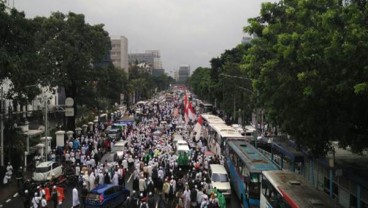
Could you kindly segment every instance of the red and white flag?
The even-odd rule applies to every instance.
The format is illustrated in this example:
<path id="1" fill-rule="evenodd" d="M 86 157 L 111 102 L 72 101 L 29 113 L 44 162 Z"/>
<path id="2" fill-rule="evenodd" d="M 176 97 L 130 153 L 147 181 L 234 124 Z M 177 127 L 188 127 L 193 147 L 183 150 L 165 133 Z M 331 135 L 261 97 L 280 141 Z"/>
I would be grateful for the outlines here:
<path id="1" fill-rule="evenodd" d="M 201 134 L 202 127 L 203 121 L 203 120 L 201 116 L 199 116 L 196 124 L 194 127 L 193 131 L 196 132 L 196 136 L 195 138 L 197 142 L 200 138 Z"/>
<path id="2" fill-rule="evenodd" d="M 188 124 L 189 120 L 188 114 L 188 110 L 186 107 L 184 110 L 184 118 L 185 124 Z"/>
<path id="3" fill-rule="evenodd" d="M 196 115 L 191 103 L 192 102 L 189 102 L 188 107 L 188 116 L 190 120 L 195 121 L 197 116 Z"/>
<path id="4" fill-rule="evenodd" d="M 184 118 L 185 124 L 188 124 L 189 120 L 188 109 L 189 104 L 188 103 L 188 98 L 186 92 L 184 96 L 184 102 L 183 100 L 184 104 Z"/>

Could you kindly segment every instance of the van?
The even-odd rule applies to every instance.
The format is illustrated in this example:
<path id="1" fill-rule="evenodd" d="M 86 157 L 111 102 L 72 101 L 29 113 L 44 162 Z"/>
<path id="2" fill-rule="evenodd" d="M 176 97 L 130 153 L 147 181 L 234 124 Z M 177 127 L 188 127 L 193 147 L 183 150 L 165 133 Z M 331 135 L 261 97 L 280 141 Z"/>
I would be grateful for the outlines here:
<path id="1" fill-rule="evenodd" d="M 122 132 L 120 128 L 111 128 L 107 130 L 107 134 L 108 138 L 112 139 L 111 140 L 115 139 L 116 140 L 120 140 L 121 138 L 121 132 Z"/>
<path id="2" fill-rule="evenodd" d="M 188 145 L 178 145 L 176 151 L 177 155 L 180 155 L 182 153 L 187 153 L 185 154 L 190 155 L 190 149 Z"/>
<path id="3" fill-rule="evenodd" d="M 179 142 L 177 141 L 184 141 L 184 139 L 182 135 L 178 134 L 174 134 L 173 143 L 175 148 L 177 146 L 175 145 Z"/>
<path id="4" fill-rule="evenodd" d="M 231 197 L 231 187 L 230 182 L 227 171 L 226 170 L 224 166 L 219 164 L 211 164 L 210 167 L 209 171 L 209 175 L 211 182 L 211 188 L 215 188 L 220 192 L 227 198 Z"/>
<path id="5" fill-rule="evenodd" d="M 111 152 L 114 153 L 114 158 L 117 160 L 122 160 L 125 153 L 128 149 L 128 142 L 126 141 L 120 141 L 116 143 L 115 143 L 113 147 Z"/>

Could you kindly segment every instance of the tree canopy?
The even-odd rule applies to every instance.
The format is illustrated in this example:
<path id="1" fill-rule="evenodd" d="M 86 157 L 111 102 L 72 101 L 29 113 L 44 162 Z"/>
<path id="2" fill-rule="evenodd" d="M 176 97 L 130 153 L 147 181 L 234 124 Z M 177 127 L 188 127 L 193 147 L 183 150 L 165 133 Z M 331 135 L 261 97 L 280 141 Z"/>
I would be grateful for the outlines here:
<path id="1" fill-rule="evenodd" d="M 263 3 L 259 16 L 247 20 L 249 24 L 243 30 L 254 37 L 250 44 L 240 45 L 230 50 L 226 50 L 221 56 L 210 60 L 211 68 L 198 68 L 193 74 L 189 82 L 193 90 L 199 97 L 212 102 L 216 101 L 223 110 L 229 114 L 239 108 L 243 108 L 248 116 L 256 106 L 264 111 L 267 122 L 273 126 L 280 127 L 282 131 L 293 137 L 299 146 L 310 151 L 316 156 L 323 155 L 330 150 L 330 141 L 338 141 L 341 147 L 349 147 L 356 152 L 360 152 L 368 147 L 368 81 L 368 48 L 367 7 L 365 1 L 352 1 L 347 5 L 338 0 L 312 0 L 308 1 L 290 0 L 284 0 L 274 3 Z"/>
<path id="2" fill-rule="evenodd" d="M 363 93 L 368 77 L 367 40 L 368 36 L 366 24 L 367 20 L 366 9 L 362 10 L 357 4 L 342 5 L 336 0 L 315 0 L 309 1 L 286 0 L 276 3 L 264 3 L 259 16 L 248 20 L 249 26 L 245 27 L 246 32 L 256 35 L 252 45 L 245 58 L 244 70 L 254 81 L 254 87 L 259 93 L 259 99 L 271 122 L 280 125 L 283 130 L 295 138 L 299 145 L 306 147 L 317 155 L 326 153 L 329 149 L 329 142 L 333 140 L 340 141 L 340 145 L 344 147 L 350 146 L 354 151 L 361 151 L 368 146 L 368 108 L 368 95 Z"/>

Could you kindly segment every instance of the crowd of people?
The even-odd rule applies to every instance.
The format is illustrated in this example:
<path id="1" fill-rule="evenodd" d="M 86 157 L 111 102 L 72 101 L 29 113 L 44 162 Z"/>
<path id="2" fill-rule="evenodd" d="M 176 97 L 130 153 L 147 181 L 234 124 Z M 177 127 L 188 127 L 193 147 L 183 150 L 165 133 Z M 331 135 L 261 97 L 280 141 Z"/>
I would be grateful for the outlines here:
<path id="1" fill-rule="evenodd" d="M 197 137 L 193 129 L 195 121 L 187 123 L 179 111 L 183 111 L 179 100 L 171 102 L 153 102 L 149 105 L 143 105 L 140 115 L 128 109 L 124 116 L 139 118 L 139 122 L 124 127 L 121 133 L 121 140 L 127 141 L 127 146 L 122 156 L 113 161 L 104 160 L 104 155 L 110 153 L 117 141 L 108 137 L 105 131 L 107 126 L 102 123 L 98 124 L 87 133 L 69 139 L 62 150 L 53 150 L 54 157 L 49 157 L 53 160 L 58 160 L 73 170 L 76 183 L 72 191 L 72 207 L 83 207 L 88 193 L 99 185 L 104 184 L 110 184 L 119 185 L 127 188 L 128 184 L 132 179 L 132 187 L 129 195 L 121 206 L 132 208 L 163 208 L 167 207 L 180 208 L 197 208 L 226 207 L 226 203 L 223 195 L 211 186 L 211 181 L 208 174 L 209 164 L 224 164 L 222 156 L 207 153 L 207 139 L 203 136 Z M 40 186 L 35 193 L 29 193 L 29 190 L 25 190 L 25 207 L 46 207 L 48 202 L 55 207 L 62 207 L 63 198 L 57 186 L 49 187 Z M 179 134 L 189 145 L 189 151 L 178 153 L 173 140 Z"/>

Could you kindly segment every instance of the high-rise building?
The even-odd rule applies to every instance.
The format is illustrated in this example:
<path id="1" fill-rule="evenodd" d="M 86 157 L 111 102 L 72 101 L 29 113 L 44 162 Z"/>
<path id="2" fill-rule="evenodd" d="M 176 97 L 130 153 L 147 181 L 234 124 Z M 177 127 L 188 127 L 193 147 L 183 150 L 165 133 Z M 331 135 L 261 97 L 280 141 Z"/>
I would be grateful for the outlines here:
<path id="1" fill-rule="evenodd" d="M 185 83 L 188 79 L 190 75 L 190 66 L 188 65 L 182 65 L 179 67 L 178 76 L 178 83 Z"/>
<path id="2" fill-rule="evenodd" d="M 114 66 L 118 68 L 123 69 L 127 74 L 128 72 L 129 63 L 128 60 L 128 40 L 127 38 L 123 36 L 118 36 L 120 37 L 111 37 L 111 42 L 112 48 L 110 52 L 111 60 Z"/>
<path id="3" fill-rule="evenodd" d="M 133 53 L 129 54 L 129 63 L 130 65 L 141 64 L 143 63 L 147 65 L 153 69 L 162 69 L 162 65 L 160 57 L 160 51 L 158 50 L 146 50 L 145 53 Z"/>

